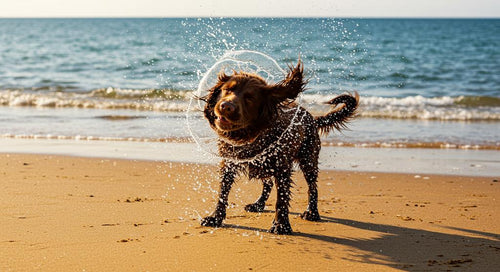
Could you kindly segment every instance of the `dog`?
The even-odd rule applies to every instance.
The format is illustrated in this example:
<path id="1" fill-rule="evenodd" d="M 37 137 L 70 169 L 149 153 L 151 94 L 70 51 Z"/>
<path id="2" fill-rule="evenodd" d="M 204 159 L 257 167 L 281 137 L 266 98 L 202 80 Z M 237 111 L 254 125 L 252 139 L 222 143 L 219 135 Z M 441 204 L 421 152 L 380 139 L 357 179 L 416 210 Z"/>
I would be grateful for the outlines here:
<path id="1" fill-rule="evenodd" d="M 359 100 L 359 94 L 344 94 L 334 98 L 326 103 L 336 107 L 324 116 L 314 117 L 305 109 L 299 106 L 294 102 L 299 94 L 303 92 L 307 83 L 304 77 L 302 60 L 295 66 L 289 66 L 289 71 L 285 78 L 276 84 L 269 84 L 262 78 L 256 74 L 234 71 L 232 75 L 228 75 L 223 72 L 219 73 L 216 83 L 201 100 L 205 101 L 204 114 L 211 127 L 218 135 L 218 151 L 222 159 L 220 166 L 220 181 L 219 197 L 213 214 L 201 220 L 201 226 L 220 227 L 225 219 L 229 193 L 237 175 L 245 174 L 251 179 L 262 179 L 263 187 L 261 195 L 256 202 L 245 206 L 245 210 L 251 212 L 263 212 L 274 182 L 277 189 L 277 196 L 275 216 L 269 232 L 277 234 L 291 234 L 292 230 L 289 220 L 289 203 L 291 195 L 293 164 L 298 163 L 308 185 L 308 207 L 301 217 L 306 220 L 318 222 L 321 218 L 317 208 L 318 194 L 317 185 L 318 171 L 318 158 L 321 147 L 320 134 L 327 134 L 334 129 L 341 130 L 355 115 Z"/>

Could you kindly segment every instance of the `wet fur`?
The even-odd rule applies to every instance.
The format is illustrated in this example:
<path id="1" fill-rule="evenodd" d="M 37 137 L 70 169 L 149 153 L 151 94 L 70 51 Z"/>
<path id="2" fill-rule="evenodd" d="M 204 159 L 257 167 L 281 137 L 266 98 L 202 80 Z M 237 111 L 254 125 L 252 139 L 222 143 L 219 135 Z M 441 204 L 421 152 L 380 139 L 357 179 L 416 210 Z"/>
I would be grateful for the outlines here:
<path id="1" fill-rule="evenodd" d="M 320 133 L 326 134 L 335 129 L 339 130 L 345 127 L 350 118 L 354 116 L 358 103 L 359 97 L 346 94 L 338 96 L 327 103 L 337 107 L 324 116 L 314 117 L 302 107 L 297 107 L 293 102 L 304 89 L 307 82 L 304 80 L 302 64 L 300 60 L 296 67 L 290 67 L 290 71 L 283 81 L 270 85 L 257 75 L 237 71 L 232 75 L 220 74 L 217 83 L 208 91 L 208 95 L 202 98 L 206 102 L 204 114 L 210 125 L 219 135 L 218 148 L 222 159 L 220 167 L 221 182 L 219 192 L 219 198 L 214 213 L 200 221 L 203 226 L 220 227 L 225 218 L 229 192 L 236 177 L 241 174 L 245 174 L 251 179 L 260 179 L 263 183 L 262 194 L 256 202 L 246 206 L 245 210 L 252 212 L 262 212 L 274 183 L 277 189 L 277 198 L 275 215 L 270 232 L 278 234 L 290 234 L 292 230 L 288 219 L 292 170 L 293 163 L 298 163 L 308 184 L 308 206 L 301 218 L 312 221 L 319 221 L 320 217 L 317 206 L 318 194 L 316 185 L 318 174 L 318 159 L 321 146 Z"/>

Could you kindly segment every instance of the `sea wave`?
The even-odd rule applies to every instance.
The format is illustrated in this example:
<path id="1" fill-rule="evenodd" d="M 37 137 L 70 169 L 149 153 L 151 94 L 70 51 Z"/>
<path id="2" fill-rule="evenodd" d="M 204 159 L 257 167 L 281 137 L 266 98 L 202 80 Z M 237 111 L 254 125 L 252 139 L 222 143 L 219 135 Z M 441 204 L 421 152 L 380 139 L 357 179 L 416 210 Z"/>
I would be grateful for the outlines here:
<path id="1" fill-rule="evenodd" d="M 190 99 L 195 97 L 194 92 L 185 90 L 186 91 L 158 89 L 125 89 L 108 87 L 84 92 L 13 90 L 0 90 L 0 106 L 18 107 L 22 106 L 29 107 L 62 108 L 116 109 L 128 109 L 146 111 L 158 111 L 163 112 L 184 111 L 188 110 Z M 407 119 L 453 121 L 500 121 L 500 98 L 488 96 L 456 96 L 429 97 L 419 96 L 395 97 L 361 96 L 360 103 L 359 117 L 372 118 Z M 335 95 L 315 94 L 304 94 L 301 98 L 300 103 L 315 114 L 323 114 L 330 109 L 324 102 L 329 101 Z"/>
<path id="2" fill-rule="evenodd" d="M 10 90 L 0 90 L 0 105 L 16 107 L 16 106 L 58 108 L 118 109 L 126 109 L 150 111 L 185 111 L 193 92 L 188 91 L 182 91 L 151 89 L 123 89 L 110 87 L 108 88 L 97 89 L 89 92 L 76 92 L 42 91 Z"/>
<path id="3" fill-rule="evenodd" d="M 405 119 L 440 120 L 444 121 L 449 120 L 474 121 L 496 121 L 500 120 L 500 99 L 495 97 L 485 97 L 481 96 L 471 97 L 466 97 L 462 96 L 456 97 L 448 97 L 450 96 L 428 98 L 421 96 L 410 96 L 412 97 L 396 98 L 369 97 L 363 98 L 363 103 L 364 107 L 361 112 L 361 116 L 368 117 Z"/>
<path id="4" fill-rule="evenodd" d="M 358 114 L 360 117 L 379 118 L 408 119 L 454 121 L 500 121 L 500 98 L 494 97 L 479 96 L 475 97 L 467 97 L 463 96 L 453 97 L 448 96 L 427 98 L 422 96 L 394 97 L 371 97 L 367 96 L 360 99 L 360 109 Z M 316 104 L 319 105 L 321 101 L 327 101 L 332 97 L 327 98 L 322 95 L 305 95 L 303 99 L 304 103 L 312 105 Z M 316 111 L 323 111 L 326 109 L 317 107 Z"/>
<path id="5" fill-rule="evenodd" d="M 354 147 L 357 148 L 413 148 L 436 149 L 453 149 L 476 150 L 500 150 L 500 147 L 498 143 L 464 144 L 466 143 L 435 141 L 437 142 L 411 141 L 407 142 L 399 141 L 379 141 L 349 142 L 327 139 L 322 139 L 322 146 Z M 37 140 L 52 140 L 87 141 L 107 141 L 130 142 L 149 142 L 153 143 L 157 142 L 178 143 L 196 143 L 191 137 L 184 136 L 184 137 L 113 137 L 94 136 L 76 135 L 72 136 L 64 135 L 42 134 L 13 134 L 7 133 L 5 134 L 0 134 L 0 139 L 14 139 Z"/>

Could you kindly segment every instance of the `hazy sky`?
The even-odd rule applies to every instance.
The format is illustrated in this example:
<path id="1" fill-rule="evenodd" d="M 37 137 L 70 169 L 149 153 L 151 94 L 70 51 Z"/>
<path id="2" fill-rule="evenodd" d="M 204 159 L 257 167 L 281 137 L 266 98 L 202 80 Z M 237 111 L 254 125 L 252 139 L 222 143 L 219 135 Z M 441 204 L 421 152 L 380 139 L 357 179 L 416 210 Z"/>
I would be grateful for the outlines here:
<path id="1" fill-rule="evenodd" d="M 236 0 L 89 0 L 0 0 L 0 17 L 229 17 L 252 16 L 279 17 L 369 17 L 500 17 L 500 0 L 248 0 L 244 1 Z"/>

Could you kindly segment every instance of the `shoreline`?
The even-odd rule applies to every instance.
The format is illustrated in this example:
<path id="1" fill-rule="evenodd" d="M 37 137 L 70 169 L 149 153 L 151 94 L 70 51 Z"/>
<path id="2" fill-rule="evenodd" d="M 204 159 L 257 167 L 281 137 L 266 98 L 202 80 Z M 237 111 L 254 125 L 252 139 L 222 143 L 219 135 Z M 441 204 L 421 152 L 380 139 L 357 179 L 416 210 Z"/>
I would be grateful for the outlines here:
<path id="1" fill-rule="evenodd" d="M 402 173 L 419 175 L 426 174 L 496 177 L 500 177 L 500 161 L 497 150 L 451 149 L 403 148 L 383 148 L 328 146 L 322 146 L 320 157 L 320 170 L 326 170 L 393 173 Z M 180 162 L 215 165 L 221 159 L 207 153 L 194 143 L 184 142 L 152 142 L 118 141 L 73 140 L 49 139 L 22 139 L 0 138 L 0 153 L 37 154 L 62 155 L 77 157 L 109 158 L 120 159 L 154 161 Z"/>
<path id="2" fill-rule="evenodd" d="M 273 271 L 280 270 L 319 271 L 323 270 L 348 271 L 492 271 L 500 267 L 500 261 L 497 257 L 500 249 L 500 219 L 497 214 L 500 195 L 499 183 L 488 177 L 470 177 L 443 175 L 430 175 L 418 179 L 412 174 L 322 170 L 318 178 L 320 222 L 311 222 L 300 219 L 298 215 L 307 205 L 307 186 L 301 174 L 295 174 L 290 219 L 294 235 L 278 236 L 266 232 L 274 218 L 275 189 L 263 213 L 248 213 L 242 208 L 256 199 L 262 188 L 258 183 L 241 178 L 234 186 L 230 196 L 227 218 L 222 228 L 201 227 L 198 220 L 211 212 L 217 199 L 218 178 L 216 165 L 206 164 L 72 157 L 56 155 L 0 154 L 0 225 L 0 253 L 4 260 L 0 265 L 1 271 L 26 271 L 35 269 L 49 271 L 73 270 L 86 271 L 149 271 L 172 270 L 201 271 Z"/>
<path id="3" fill-rule="evenodd" d="M 407 142 L 399 141 L 383 142 L 379 141 L 373 142 L 348 142 L 330 139 L 322 139 L 321 145 L 324 147 L 344 147 L 367 148 L 386 148 L 409 149 L 444 149 L 451 150 L 455 149 L 468 150 L 495 150 L 500 151 L 500 145 L 496 144 L 467 144 L 459 143 L 437 142 Z M 181 136 L 157 138 L 145 138 L 123 137 L 111 137 L 83 136 L 79 135 L 75 136 L 53 135 L 47 134 L 49 135 L 26 135 L 0 134 L 0 139 L 42 140 L 61 140 L 84 141 L 99 141 L 122 142 L 134 142 L 157 143 L 195 143 L 190 136 Z M 119 115 L 112 118 L 120 119 Z"/>

